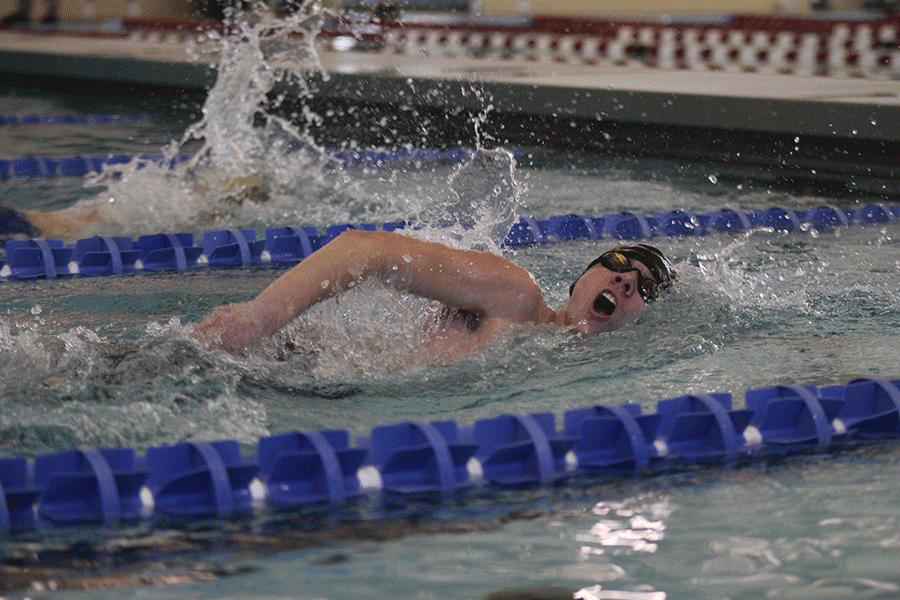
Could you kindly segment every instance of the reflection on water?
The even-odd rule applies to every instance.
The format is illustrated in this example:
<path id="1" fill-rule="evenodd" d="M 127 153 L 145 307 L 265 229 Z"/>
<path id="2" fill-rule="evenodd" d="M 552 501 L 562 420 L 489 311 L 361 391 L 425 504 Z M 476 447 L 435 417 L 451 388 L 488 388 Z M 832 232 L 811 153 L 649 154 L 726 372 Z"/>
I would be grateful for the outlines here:
<path id="1" fill-rule="evenodd" d="M 617 579 L 626 575 L 624 567 L 612 568 L 610 564 L 618 557 L 636 553 L 656 553 L 665 535 L 667 520 L 674 509 L 666 493 L 648 493 L 623 500 L 598 502 L 589 513 L 599 518 L 587 532 L 576 534 L 575 541 L 581 544 L 578 558 L 590 565 L 597 564 L 599 572 L 619 572 Z M 666 592 L 650 589 L 610 589 L 610 584 L 604 581 L 577 591 L 575 598 L 579 600 L 666 600 Z"/>
<path id="2" fill-rule="evenodd" d="M 577 537 L 578 541 L 588 543 L 580 550 L 584 556 L 600 555 L 610 552 L 614 555 L 623 552 L 655 552 L 658 547 L 657 542 L 663 539 L 665 530 L 665 519 L 672 512 L 666 497 L 656 498 L 648 505 L 645 498 L 637 498 L 624 502 L 601 502 L 592 509 L 592 514 L 602 517 L 588 532 Z"/>
<path id="3" fill-rule="evenodd" d="M 599 585 L 577 591 L 574 596 L 575 600 L 666 600 L 667 596 L 665 592 L 657 591 L 608 590 Z"/>

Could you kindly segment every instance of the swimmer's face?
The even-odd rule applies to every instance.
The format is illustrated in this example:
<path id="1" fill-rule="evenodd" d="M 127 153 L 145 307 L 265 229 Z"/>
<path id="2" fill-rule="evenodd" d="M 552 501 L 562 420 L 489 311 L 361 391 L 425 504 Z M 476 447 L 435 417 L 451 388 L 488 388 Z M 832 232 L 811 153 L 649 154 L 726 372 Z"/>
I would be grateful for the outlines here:
<path id="1" fill-rule="evenodd" d="M 638 290 L 638 271 L 629 271 L 621 273 L 610 270 L 600 264 L 596 264 L 585 272 L 574 286 L 571 297 L 563 309 L 566 324 L 585 335 L 590 335 L 617 330 L 636 318 L 646 305 Z M 639 271 L 645 279 L 654 280 L 651 272 L 643 263 L 634 259 L 630 259 L 631 266 Z"/>

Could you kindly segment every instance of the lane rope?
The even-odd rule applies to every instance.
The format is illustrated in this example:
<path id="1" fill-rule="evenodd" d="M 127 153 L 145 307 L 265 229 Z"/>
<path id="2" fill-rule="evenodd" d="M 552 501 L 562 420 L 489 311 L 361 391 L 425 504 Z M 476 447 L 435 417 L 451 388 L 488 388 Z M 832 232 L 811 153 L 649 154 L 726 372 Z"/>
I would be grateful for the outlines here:
<path id="1" fill-rule="evenodd" d="M 782 385 L 745 392 L 746 409 L 733 409 L 731 394 L 690 395 L 659 401 L 656 413 L 643 414 L 638 404 L 576 408 L 563 413 L 564 430 L 558 430 L 553 413 L 505 414 L 461 426 L 454 421 L 404 422 L 372 428 L 371 435 L 358 437 L 353 447 L 345 430 L 295 431 L 260 438 L 253 455 L 242 455 L 237 440 L 198 441 L 148 448 L 143 457 L 130 448 L 77 449 L 39 455 L 32 460 L 22 457 L 0 458 L 0 534 L 13 534 L 51 527 L 95 525 L 108 527 L 149 521 L 159 516 L 177 520 L 224 519 L 317 506 L 340 509 L 364 498 L 390 506 L 426 499 L 455 502 L 488 490 L 523 489 L 650 476 L 701 466 L 737 466 L 799 454 L 827 454 L 900 439 L 900 380 L 867 379 L 826 387 Z"/>
<path id="2" fill-rule="evenodd" d="M 313 227 L 274 227 L 264 230 L 261 240 L 254 229 L 225 229 L 204 232 L 198 239 L 191 233 L 143 235 L 136 239 L 125 236 L 83 238 L 68 246 L 59 240 L 8 238 L 5 258 L 0 259 L 0 280 L 25 280 L 71 276 L 96 276 L 151 271 L 178 271 L 207 267 L 293 266 L 348 229 L 396 231 L 407 227 L 409 222 L 395 221 L 380 224 L 352 223 L 329 226 L 323 230 Z M 798 234 L 825 231 L 854 225 L 863 226 L 892 222 L 900 218 L 900 206 L 873 204 L 851 209 L 827 205 L 801 210 L 773 207 L 752 211 L 744 211 L 728 208 L 702 213 L 679 210 L 651 214 L 624 212 L 603 215 L 575 214 L 552 216 L 547 219 L 524 217 L 510 229 L 502 244 L 509 249 L 578 240 L 628 240 L 730 233 L 759 229 Z"/>

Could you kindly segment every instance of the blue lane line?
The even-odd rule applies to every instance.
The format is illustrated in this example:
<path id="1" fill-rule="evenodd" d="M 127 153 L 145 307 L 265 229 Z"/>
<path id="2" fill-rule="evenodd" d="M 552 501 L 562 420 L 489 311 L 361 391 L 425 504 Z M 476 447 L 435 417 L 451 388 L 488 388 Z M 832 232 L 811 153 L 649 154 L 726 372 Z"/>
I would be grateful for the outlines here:
<path id="1" fill-rule="evenodd" d="M 0 126 L 58 125 L 79 125 L 83 124 L 98 125 L 106 125 L 122 123 L 153 123 L 157 120 L 150 115 L 141 113 L 129 114 L 112 114 L 102 113 L 100 114 L 88 114 L 84 115 L 76 114 L 46 115 L 0 115 Z"/>
<path id="2" fill-rule="evenodd" d="M 147 271 L 180 271 L 201 267 L 233 268 L 263 265 L 288 266 L 298 263 L 347 229 L 394 231 L 408 226 L 404 221 L 379 224 L 365 223 L 334 225 L 321 231 L 313 227 L 277 227 L 267 229 L 261 240 L 253 229 L 227 229 L 204 232 L 198 242 L 191 233 L 144 235 L 135 240 L 126 236 L 85 238 L 67 246 L 60 240 L 12 239 L 6 242 L 6 259 L 0 259 L 0 279 L 24 280 L 78 275 L 95 276 Z M 513 226 L 503 242 L 506 247 L 515 248 L 577 240 L 633 240 L 668 236 L 679 237 L 739 232 L 757 228 L 793 234 L 857 225 L 862 226 L 896 221 L 900 215 L 900 207 L 876 204 L 853 209 L 825 206 L 804 210 L 793 210 L 776 207 L 747 212 L 727 208 L 705 213 L 670 211 L 650 215 L 630 212 L 614 213 L 602 216 L 575 214 L 555 216 L 545 219 L 526 217 Z"/>
<path id="3" fill-rule="evenodd" d="M 102 156 L 30 157 L 7 159 L 0 159 L 0 181 L 46 179 L 65 177 L 82 177 L 90 173 L 110 172 L 116 174 L 115 166 L 133 164 L 139 169 L 151 164 L 171 167 L 191 159 L 190 155 L 180 154 L 172 158 L 167 158 L 160 154 L 143 155 L 118 154 Z M 372 150 L 346 151 L 330 151 L 325 154 L 343 166 L 357 166 L 380 167 L 409 162 L 456 164 L 472 155 L 473 151 L 465 149 L 438 150 L 434 149 L 411 149 L 390 151 Z"/>
<path id="4" fill-rule="evenodd" d="M 746 409 L 733 409 L 730 393 L 685 396 L 659 401 L 656 414 L 643 415 L 635 404 L 571 409 L 564 414 L 565 431 L 558 431 L 553 413 L 509 414 L 478 420 L 468 427 L 459 427 L 455 421 L 409 422 L 373 427 L 371 435 L 358 438 L 353 449 L 344 430 L 289 432 L 259 439 L 253 455 L 244 456 L 236 440 L 200 441 L 150 448 L 142 458 L 129 448 L 83 448 L 36 456 L 32 461 L 22 457 L 0 459 L 0 534 L 63 526 L 114 526 L 162 517 L 181 519 L 229 519 L 266 510 L 279 511 L 317 505 L 339 509 L 365 496 L 395 507 L 400 503 L 483 497 L 479 490 L 536 488 L 668 473 L 697 465 L 726 466 L 812 452 L 820 454 L 858 449 L 861 444 L 900 440 L 900 380 L 858 379 L 842 385 L 824 387 L 783 385 L 745 392 Z M 637 435 L 623 436 L 622 432 L 639 428 Z"/>

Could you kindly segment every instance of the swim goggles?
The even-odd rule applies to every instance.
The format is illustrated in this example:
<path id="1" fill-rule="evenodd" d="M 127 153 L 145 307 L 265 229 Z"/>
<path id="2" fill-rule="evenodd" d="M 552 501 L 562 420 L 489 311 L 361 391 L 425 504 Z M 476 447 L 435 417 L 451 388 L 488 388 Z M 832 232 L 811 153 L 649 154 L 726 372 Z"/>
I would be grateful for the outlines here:
<path id="1" fill-rule="evenodd" d="M 649 278 L 645 278 L 641 270 L 632 265 L 627 254 L 617 250 L 612 250 L 602 254 L 592 264 L 599 264 L 611 271 L 618 273 L 625 273 L 633 271 L 637 273 L 637 288 L 640 296 L 647 305 L 659 299 L 663 286 L 655 280 Z"/>

